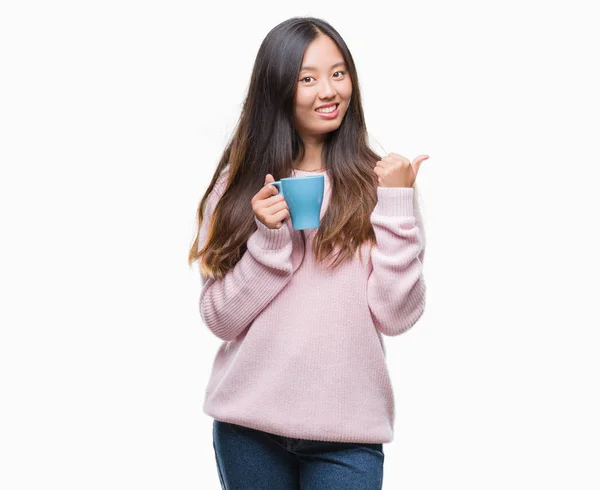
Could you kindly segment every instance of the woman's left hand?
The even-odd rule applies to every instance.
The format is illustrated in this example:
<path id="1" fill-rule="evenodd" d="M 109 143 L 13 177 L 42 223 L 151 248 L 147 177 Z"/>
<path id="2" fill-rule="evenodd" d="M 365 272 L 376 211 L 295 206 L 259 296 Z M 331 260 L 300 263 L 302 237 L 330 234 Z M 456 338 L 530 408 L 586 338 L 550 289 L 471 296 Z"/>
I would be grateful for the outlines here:
<path id="1" fill-rule="evenodd" d="M 394 153 L 390 153 L 377 162 L 374 171 L 378 178 L 380 187 L 413 187 L 419 169 L 422 162 L 430 157 L 427 155 L 420 155 L 415 158 L 412 163 L 408 159 L 401 155 Z"/>

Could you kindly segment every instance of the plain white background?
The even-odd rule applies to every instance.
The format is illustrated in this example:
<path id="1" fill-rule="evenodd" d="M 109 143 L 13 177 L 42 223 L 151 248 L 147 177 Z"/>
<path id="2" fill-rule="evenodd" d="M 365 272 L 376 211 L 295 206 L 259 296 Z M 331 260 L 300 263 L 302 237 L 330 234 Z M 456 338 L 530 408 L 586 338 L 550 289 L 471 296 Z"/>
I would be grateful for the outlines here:
<path id="1" fill-rule="evenodd" d="M 185 263 L 195 232 L 195 211 L 236 122 L 259 44 L 273 26 L 294 15 L 313 15 L 329 21 L 346 40 L 357 65 L 369 133 L 385 151 L 410 157 L 429 153 L 418 174 L 427 239 L 426 259 L 427 309 L 419 323 L 402 336 L 385 339 L 396 404 L 395 440 L 386 446 L 384 489 L 596 489 L 600 487 L 599 356 L 597 194 L 599 118 L 598 33 L 590 2 L 364 2 L 243 3 L 153 2 L 121 0 L 97 2 L 3 2 L 0 8 L 0 198 L 1 202 L 0 485 L 3 489 L 219 489 L 212 444 L 212 419 L 201 412 L 204 390 L 220 342 L 201 321 L 198 309 L 200 274 Z"/>

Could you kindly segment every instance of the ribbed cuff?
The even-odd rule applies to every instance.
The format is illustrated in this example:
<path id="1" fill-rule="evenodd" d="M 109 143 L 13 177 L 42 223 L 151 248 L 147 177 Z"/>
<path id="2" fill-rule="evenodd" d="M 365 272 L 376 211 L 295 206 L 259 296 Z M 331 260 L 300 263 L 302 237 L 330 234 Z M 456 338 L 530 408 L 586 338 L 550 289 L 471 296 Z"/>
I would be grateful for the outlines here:
<path id="1" fill-rule="evenodd" d="M 414 188 L 410 187 L 385 187 L 377 186 L 378 201 L 373 211 L 375 213 L 383 216 L 414 217 L 413 200 Z"/>
<path id="2" fill-rule="evenodd" d="M 254 217 L 257 227 L 256 233 L 257 235 L 257 244 L 261 249 L 270 250 L 281 249 L 292 240 L 288 227 L 285 222 L 283 222 L 281 228 L 276 229 L 272 229 L 263 224 L 255 215 Z"/>

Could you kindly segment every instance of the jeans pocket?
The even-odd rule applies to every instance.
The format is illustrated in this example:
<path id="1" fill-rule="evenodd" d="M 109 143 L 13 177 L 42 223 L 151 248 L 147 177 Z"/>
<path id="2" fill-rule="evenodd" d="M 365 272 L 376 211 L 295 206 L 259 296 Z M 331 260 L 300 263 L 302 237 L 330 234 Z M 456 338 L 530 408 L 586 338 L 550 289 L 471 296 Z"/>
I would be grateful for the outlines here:
<path id="1" fill-rule="evenodd" d="M 232 431 L 240 433 L 241 432 L 253 432 L 256 430 L 249 427 L 233 423 L 227 423 L 229 427 Z"/>
<path id="2" fill-rule="evenodd" d="M 384 454 L 383 449 L 383 444 L 381 443 L 362 443 L 361 446 L 367 447 L 376 451 L 382 454 L 383 455 Z"/>

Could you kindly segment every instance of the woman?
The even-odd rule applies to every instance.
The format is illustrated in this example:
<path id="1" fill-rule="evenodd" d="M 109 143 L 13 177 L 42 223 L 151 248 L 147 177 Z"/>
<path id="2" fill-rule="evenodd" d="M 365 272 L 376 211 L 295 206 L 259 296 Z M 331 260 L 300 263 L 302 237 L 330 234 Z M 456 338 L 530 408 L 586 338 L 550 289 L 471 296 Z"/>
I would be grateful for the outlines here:
<path id="1" fill-rule="evenodd" d="M 200 297 L 200 315 L 213 334 L 224 341 L 217 353 L 205 395 L 204 412 L 214 418 L 213 443 L 221 484 L 226 489 L 381 489 L 383 477 L 383 444 L 393 440 L 394 402 L 382 335 L 395 336 L 407 331 L 421 316 L 425 303 L 425 285 L 422 273 L 425 239 L 414 183 L 420 164 L 429 156 L 421 155 L 412 162 L 395 153 L 381 158 L 369 148 L 355 65 L 345 42 L 331 25 L 318 18 L 290 18 L 270 31 L 259 48 L 240 120 L 198 209 L 198 233 L 190 251 L 189 261 L 200 260 L 202 291 Z M 319 229 L 293 230 L 288 205 L 271 182 L 279 178 L 323 174 L 325 186 Z"/>

